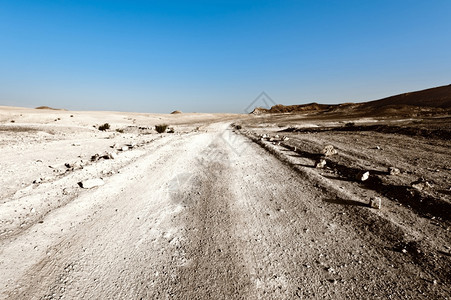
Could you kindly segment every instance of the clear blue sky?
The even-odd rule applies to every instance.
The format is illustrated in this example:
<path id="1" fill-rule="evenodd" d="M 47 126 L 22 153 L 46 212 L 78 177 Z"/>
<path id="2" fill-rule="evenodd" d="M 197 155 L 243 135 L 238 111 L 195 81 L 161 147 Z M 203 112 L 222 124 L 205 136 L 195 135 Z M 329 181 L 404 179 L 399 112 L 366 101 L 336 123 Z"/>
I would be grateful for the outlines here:
<path id="1" fill-rule="evenodd" d="M 399 93 L 427 88 L 451 83 L 451 1 L 377 0 L 243 1 L 177 1 L 89 0 L 0 0 L 0 104 L 32 107 L 44 105 L 75 110 L 112 110 L 154 112 L 169 112 L 176 109 L 188 112 L 241 112 L 264 90 L 275 102 L 284 104 L 357 102 L 377 99 Z"/>

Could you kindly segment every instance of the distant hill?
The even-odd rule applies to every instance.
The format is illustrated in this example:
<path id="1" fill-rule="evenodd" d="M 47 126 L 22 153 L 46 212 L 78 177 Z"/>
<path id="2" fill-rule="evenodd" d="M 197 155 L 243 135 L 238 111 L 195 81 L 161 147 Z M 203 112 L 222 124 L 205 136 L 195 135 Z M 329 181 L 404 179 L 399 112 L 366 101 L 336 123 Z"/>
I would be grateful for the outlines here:
<path id="1" fill-rule="evenodd" d="M 40 109 L 45 110 L 43 109 L 50 110 L 67 110 L 65 109 L 59 109 L 46 106 L 40 106 L 35 108 L 36 109 Z"/>
<path id="2" fill-rule="evenodd" d="M 434 110 L 441 111 L 451 109 L 451 85 L 443 86 L 419 91 L 406 93 L 368 102 L 359 103 L 325 104 L 312 103 L 301 105 L 291 105 L 287 106 L 279 104 L 274 106 L 269 109 L 261 108 L 255 108 L 251 114 L 286 113 L 319 114 L 340 114 L 365 115 L 374 115 L 395 114 L 398 112 L 405 115 L 414 114 L 424 110 L 429 111 Z"/>
<path id="3" fill-rule="evenodd" d="M 363 107 L 370 107 L 374 108 L 392 105 L 405 105 L 423 107 L 451 108 L 451 85 L 437 87 L 424 90 L 401 94 L 385 98 L 379 100 L 371 101 L 363 103 Z"/>

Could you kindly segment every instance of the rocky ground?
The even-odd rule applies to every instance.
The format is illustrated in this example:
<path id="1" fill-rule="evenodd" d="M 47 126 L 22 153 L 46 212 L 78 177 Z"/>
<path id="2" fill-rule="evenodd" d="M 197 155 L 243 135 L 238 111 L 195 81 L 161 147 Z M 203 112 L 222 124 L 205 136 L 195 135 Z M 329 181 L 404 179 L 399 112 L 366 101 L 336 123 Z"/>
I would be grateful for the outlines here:
<path id="1" fill-rule="evenodd" d="M 449 140 L 436 135 L 383 132 L 358 127 L 353 130 L 338 130 L 333 128 L 352 126 L 341 120 L 319 121 L 279 116 L 274 117 L 191 114 L 157 115 L 105 112 L 41 111 L 1 107 L 0 112 L 0 260 L 0 299 L 282 299 L 344 299 L 451 299 L 450 187 Z M 409 127 L 412 121 L 353 120 L 354 126 L 383 125 Z M 431 130 L 447 128 L 448 120 L 443 119 L 434 126 L 428 120 L 415 123 Z M 163 122 L 174 128 L 174 133 L 155 133 L 154 126 Z M 99 131 L 99 126 L 107 122 L 112 126 L 106 131 Z"/>

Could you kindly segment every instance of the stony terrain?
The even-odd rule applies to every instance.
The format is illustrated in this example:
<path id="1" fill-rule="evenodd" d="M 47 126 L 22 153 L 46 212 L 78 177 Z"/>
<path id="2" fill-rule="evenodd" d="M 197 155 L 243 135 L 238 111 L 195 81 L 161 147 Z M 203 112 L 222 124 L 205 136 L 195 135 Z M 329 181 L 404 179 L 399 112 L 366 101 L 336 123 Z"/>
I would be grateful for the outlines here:
<path id="1" fill-rule="evenodd" d="M 42 109 L 38 110 L 0 107 L 0 293 L 0 299 L 357 299 L 451 299 L 450 181 L 451 171 L 448 133 L 450 122 L 446 114 L 429 118 L 392 118 L 318 119 L 312 116 L 278 114 L 274 115 L 174 114 L 163 115 L 110 112 L 78 112 Z M 153 127 L 158 124 L 168 124 L 174 133 L 157 133 Z M 98 130 L 105 123 L 110 123 L 110 129 Z"/>

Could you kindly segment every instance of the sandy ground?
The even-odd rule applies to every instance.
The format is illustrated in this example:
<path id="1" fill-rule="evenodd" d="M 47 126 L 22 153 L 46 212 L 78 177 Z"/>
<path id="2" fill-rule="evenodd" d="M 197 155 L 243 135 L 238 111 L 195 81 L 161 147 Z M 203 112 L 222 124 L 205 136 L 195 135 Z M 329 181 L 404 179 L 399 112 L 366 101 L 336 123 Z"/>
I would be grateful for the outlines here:
<path id="1" fill-rule="evenodd" d="M 399 154 L 401 147 L 414 142 L 403 136 L 378 136 L 352 133 L 339 135 L 326 132 L 315 134 L 285 133 L 290 139 L 279 144 L 260 139 L 259 133 L 276 134 L 282 128 L 256 126 L 252 117 L 233 115 L 184 114 L 180 115 L 155 115 L 103 112 L 42 111 L 0 107 L 0 126 L 0 299 L 361 299 L 447 299 L 451 298 L 450 277 L 450 253 L 449 186 L 449 142 L 426 140 L 415 146 L 416 160 Z M 409 205 L 407 183 L 418 175 L 427 177 L 435 183 L 432 191 L 412 192 L 412 198 L 426 205 Z M 339 153 L 328 160 L 327 169 L 314 168 L 316 156 L 326 142 L 335 145 Z M 353 172 L 359 169 L 371 169 L 370 185 L 355 181 Z M 82 189 L 78 183 L 91 178 L 102 178 L 105 184 L 89 189 Z M 151 128 L 160 122 L 174 126 L 175 133 L 158 134 Z M 382 209 L 371 209 L 367 204 L 370 197 L 382 197 Z M 396 165 L 403 172 L 395 177 L 383 174 L 390 165 Z M 104 133 L 94 127 L 107 122 L 113 127 Z M 234 131 L 231 122 L 241 122 L 245 128 Z M 115 152 L 114 159 L 92 157 Z M 391 186 L 400 187 L 395 197 Z M 371 149 L 377 145 L 383 150 Z M 129 149 L 121 151 L 126 144 Z"/>

